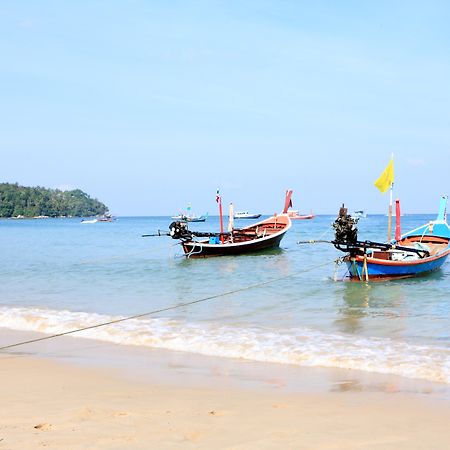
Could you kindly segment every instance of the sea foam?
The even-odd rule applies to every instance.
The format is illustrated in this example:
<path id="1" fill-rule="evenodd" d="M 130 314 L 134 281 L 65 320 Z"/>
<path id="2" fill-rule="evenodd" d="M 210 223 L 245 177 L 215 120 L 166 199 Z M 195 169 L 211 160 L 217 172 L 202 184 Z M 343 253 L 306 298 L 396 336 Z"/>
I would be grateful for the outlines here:
<path id="1" fill-rule="evenodd" d="M 240 358 L 257 361 L 305 366 L 315 366 L 341 368 L 396 375 L 450 384 L 450 349 L 446 347 L 413 344 L 386 338 L 368 338 L 342 334 L 329 334 L 306 328 L 293 328 L 278 330 L 265 327 L 242 327 L 212 323 L 191 323 L 165 318 L 140 318 L 79 332 L 70 336 L 81 338 L 94 339 L 124 345 L 144 346 L 196 353 L 219 357 Z M 2 307 L 0 311 L 0 326 L 14 330 L 35 331 L 50 334 L 57 334 L 114 320 L 121 317 L 81 312 L 32 308 L 12 308 Z"/>

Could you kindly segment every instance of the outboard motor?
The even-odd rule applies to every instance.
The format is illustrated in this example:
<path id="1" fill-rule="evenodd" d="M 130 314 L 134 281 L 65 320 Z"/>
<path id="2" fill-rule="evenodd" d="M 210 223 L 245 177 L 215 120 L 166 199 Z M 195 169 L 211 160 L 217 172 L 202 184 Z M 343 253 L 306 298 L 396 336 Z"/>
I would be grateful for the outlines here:
<path id="1" fill-rule="evenodd" d="M 358 219 L 353 217 L 347 213 L 347 208 L 345 208 L 343 204 L 339 211 L 339 214 L 333 225 L 332 225 L 335 231 L 335 244 L 351 245 L 355 245 L 357 242 L 357 236 L 358 230 L 356 226 Z"/>
<path id="2" fill-rule="evenodd" d="M 170 236 L 174 239 L 191 240 L 192 238 L 192 234 L 188 229 L 187 223 L 178 221 L 173 221 L 169 226 L 169 232 Z"/>

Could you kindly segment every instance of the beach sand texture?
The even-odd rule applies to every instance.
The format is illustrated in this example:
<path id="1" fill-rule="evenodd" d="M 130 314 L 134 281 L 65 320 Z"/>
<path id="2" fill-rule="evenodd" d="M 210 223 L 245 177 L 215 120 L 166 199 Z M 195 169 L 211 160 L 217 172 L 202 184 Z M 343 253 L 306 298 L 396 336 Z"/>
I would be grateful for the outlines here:
<path id="1" fill-rule="evenodd" d="M 359 392 L 297 393 L 280 393 L 275 390 L 185 387 L 180 379 L 180 386 L 129 380 L 110 371 L 72 366 L 65 363 L 12 355 L 3 355 L 0 359 L 1 374 L 0 393 L 0 449 L 171 449 L 175 448 L 226 449 L 444 449 L 450 448 L 450 409 L 444 401 L 406 393 Z"/>

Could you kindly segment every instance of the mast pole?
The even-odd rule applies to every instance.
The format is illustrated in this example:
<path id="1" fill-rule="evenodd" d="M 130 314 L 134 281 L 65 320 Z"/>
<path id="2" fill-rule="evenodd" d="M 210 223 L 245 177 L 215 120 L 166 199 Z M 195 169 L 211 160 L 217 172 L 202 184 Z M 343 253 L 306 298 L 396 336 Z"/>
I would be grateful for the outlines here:
<path id="1" fill-rule="evenodd" d="M 393 189 L 394 183 L 392 183 L 390 187 L 390 200 L 388 214 L 388 242 L 392 241 L 391 240 L 392 222 L 392 217 L 393 197 Z"/>
<path id="2" fill-rule="evenodd" d="M 229 206 L 229 217 L 227 230 L 231 233 L 233 231 L 234 225 L 234 207 L 233 203 L 230 203 Z"/>
<path id="3" fill-rule="evenodd" d="M 224 231 L 223 222 L 223 216 L 222 203 L 222 199 L 220 195 L 219 200 L 219 207 L 220 225 L 220 239 L 222 243 L 223 241 L 223 235 Z"/>
<path id="4" fill-rule="evenodd" d="M 397 242 L 400 241 L 401 237 L 401 217 L 400 204 L 400 200 L 398 199 L 396 199 L 396 222 L 395 235 L 395 239 Z"/>

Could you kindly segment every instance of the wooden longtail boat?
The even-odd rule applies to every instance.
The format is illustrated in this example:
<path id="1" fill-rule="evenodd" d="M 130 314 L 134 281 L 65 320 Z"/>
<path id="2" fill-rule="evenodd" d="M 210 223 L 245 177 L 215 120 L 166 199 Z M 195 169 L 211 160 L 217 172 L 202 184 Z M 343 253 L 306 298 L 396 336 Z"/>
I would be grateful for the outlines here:
<path id="1" fill-rule="evenodd" d="M 233 255 L 238 255 L 260 251 L 276 247 L 278 247 L 285 234 L 291 226 L 291 222 L 289 218 L 286 214 L 280 214 L 271 217 L 247 227 L 222 233 L 202 233 L 190 232 L 184 237 L 179 237 L 186 256 L 190 258 Z M 195 237 L 201 237 L 203 236 L 209 239 L 196 240 Z M 177 238 L 175 234 L 171 236 Z"/>
<path id="2" fill-rule="evenodd" d="M 442 267 L 450 253 L 450 228 L 446 220 L 446 206 L 448 197 L 442 197 L 438 218 L 401 236 L 397 235 L 396 240 L 386 243 L 379 243 L 368 241 L 361 242 L 357 240 L 356 220 L 347 215 L 345 208 L 341 208 L 340 214 L 335 223 L 336 237 L 333 243 L 336 248 L 347 253 L 342 259 L 347 266 L 350 278 L 366 281 L 377 279 L 390 279 L 412 277 L 430 273 Z M 400 212 L 398 207 L 398 217 L 399 221 Z"/>
<path id="3" fill-rule="evenodd" d="M 376 246 L 371 246 L 370 242 L 365 246 L 360 247 L 356 251 L 352 250 L 343 260 L 346 264 L 351 278 L 358 278 L 359 280 L 372 279 L 381 279 L 413 277 L 431 272 L 437 270 L 442 267 L 450 253 L 449 242 L 449 238 L 423 236 L 414 236 L 399 241 L 390 248 L 380 248 Z"/>

